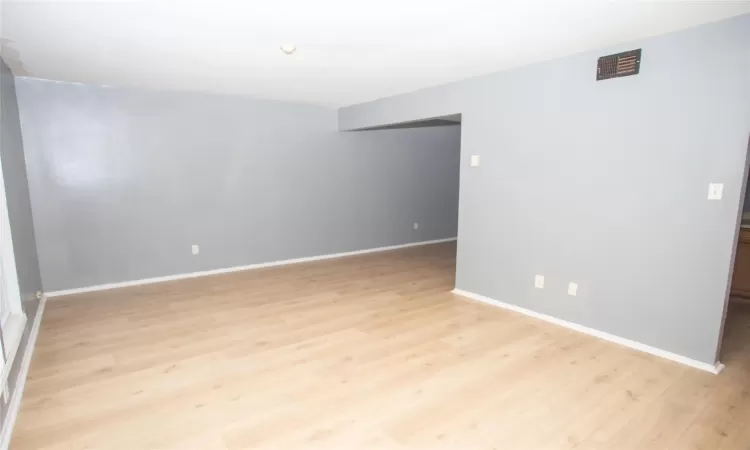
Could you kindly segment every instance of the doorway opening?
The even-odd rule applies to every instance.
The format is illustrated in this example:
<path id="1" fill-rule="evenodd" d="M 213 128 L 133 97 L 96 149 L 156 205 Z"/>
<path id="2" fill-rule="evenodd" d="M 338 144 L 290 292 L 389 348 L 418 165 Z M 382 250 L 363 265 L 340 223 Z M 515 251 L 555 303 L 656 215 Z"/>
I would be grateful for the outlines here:
<path id="1" fill-rule="evenodd" d="M 730 283 L 728 297 L 726 301 L 719 345 L 719 361 L 727 365 L 737 361 L 742 364 L 741 359 L 750 355 L 750 190 L 748 186 L 750 179 L 750 140 L 749 138 L 745 163 L 741 202 L 740 207 L 741 211 L 738 220 L 738 227 L 735 234 L 732 274 L 730 278 Z"/>

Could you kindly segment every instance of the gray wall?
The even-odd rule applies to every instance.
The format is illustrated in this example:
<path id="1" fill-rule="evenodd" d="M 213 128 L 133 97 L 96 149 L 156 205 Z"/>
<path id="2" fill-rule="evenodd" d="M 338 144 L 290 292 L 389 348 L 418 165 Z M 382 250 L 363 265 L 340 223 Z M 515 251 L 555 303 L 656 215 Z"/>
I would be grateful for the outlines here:
<path id="1" fill-rule="evenodd" d="M 735 239 L 750 128 L 750 14 L 740 17 L 658 37 L 340 109 L 339 126 L 345 130 L 461 113 L 463 128 L 457 276 L 457 288 L 500 300 L 614 334 L 711 364 L 715 363 Z M 595 82 L 595 67 L 598 56 L 643 47 L 642 71 L 638 76 Z M 709 182 L 725 183 L 723 201 L 706 201 Z M 546 289 L 537 290 L 532 287 L 535 273 L 546 275 Z M 565 295 L 568 281 L 580 284 L 577 298 Z M 471 154 L 481 154 L 482 166 L 474 169 L 467 166 Z"/>
<path id="2" fill-rule="evenodd" d="M 41 281 L 38 262 L 24 154 L 16 95 L 13 75 L 5 64 L 0 60 L 2 99 L 2 117 L 0 135 L 0 155 L 7 195 L 8 210 L 21 295 L 24 301 L 36 298 L 36 292 L 41 289 Z"/>
<path id="3" fill-rule="evenodd" d="M 338 133 L 336 111 L 315 106 L 232 97 L 100 87 L 17 77 L 17 86 L 44 290 L 50 291 L 385 246 L 456 236 L 460 139 L 459 126 L 346 133 Z M 200 256 L 191 256 L 191 244 L 200 244 Z M 421 223 L 418 230 L 412 230 L 413 221 Z"/>
<path id="4" fill-rule="evenodd" d="M 8 383 L 11 399 L 16 395 L 16 387 L 18 383 L 22 359 L 27 347 L 30 329 L 38 311 L 39 302 L 36 298 L 36 291 L 42 288 L 38 263 L 25 165 L 15 88 L 13 75 L 0 58 L 0 155 L 6 192 L 8 210 L 14 253 L 23 309 L 27 317 L 26 327 L 9 376 Z M 4 428 L 10 402 L 6 403 L 0 402 L 0 422 Z"/>

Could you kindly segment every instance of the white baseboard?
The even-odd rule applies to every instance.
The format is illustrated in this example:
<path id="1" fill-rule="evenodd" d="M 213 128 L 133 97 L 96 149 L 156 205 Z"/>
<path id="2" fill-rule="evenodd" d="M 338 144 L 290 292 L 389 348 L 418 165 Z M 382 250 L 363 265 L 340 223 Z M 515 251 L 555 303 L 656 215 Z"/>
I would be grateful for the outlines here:
<path id="1" fill-rule="evenodd" d="M 16 385 L 10 402 L 8 405 L 8 413 L 2 426 L 2 430 L 0 433 L 0 449 L 7 450 L 9 446 L 12 433 L 19 411 L 27 377 L 31 362 L 45 307 L 47 298 L 43 296 L 39 304 L 37 313 L 33 322 L 28 341 L 21 362 L 21 366 Z"/>
<path id="2" fill-rule="evenodd" d="M 723 370 L 724 365 L 718 362 L 714 365 L 702 362 L 631 340 L 571 322 L 514 305 L 506 303 L 483 296 L 455 288 L 452 292 L 458 295 L 494 306 L 517 312 L 532 317 L 561 326 L 605 340 L 676 362 L 698 369 L 715 374 L 719 373 Z"/>
<path id="3" fill-rule="evenodd" d="M 46 297 L 54 297 L 77 294 L 112 289 L 127 287 L 206 276 L 230 273 L 234 272 L 279 266 L 309 262 L 359 255 L 370 253 L 401 249 L 411 247 L 455 241 L 457 237 L 411 243 L 382 247 L 339 253 L 308 257 L 262 263 L 218 269 L 181 274 L 114 283 L 71 289 L 47 292 Z"/>

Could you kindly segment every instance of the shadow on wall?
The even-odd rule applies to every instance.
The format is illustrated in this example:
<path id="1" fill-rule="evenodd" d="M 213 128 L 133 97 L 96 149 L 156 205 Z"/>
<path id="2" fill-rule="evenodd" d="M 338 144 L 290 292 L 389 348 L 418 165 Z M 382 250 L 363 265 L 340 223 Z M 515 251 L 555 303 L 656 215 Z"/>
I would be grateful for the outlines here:
<path id="1" fill-rule="evenodd" d="M 361 128 L 347 131 L 362 131 L 379 130 L 394 129 L 413 128 L 432 127 L 447 126 L 460 125 L 462 121 L 462 115 L 459 113 L 455 114 L 404 122 L 393 123 L 385 125 Z"/>

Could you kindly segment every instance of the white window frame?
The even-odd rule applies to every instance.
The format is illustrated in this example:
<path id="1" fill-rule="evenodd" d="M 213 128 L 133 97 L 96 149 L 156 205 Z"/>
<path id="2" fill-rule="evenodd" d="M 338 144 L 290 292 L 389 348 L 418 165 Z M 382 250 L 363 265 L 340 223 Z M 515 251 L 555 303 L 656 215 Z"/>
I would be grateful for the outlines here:
<path id="1" fill-rule="evenodd" d="M 7 200 L 1 160 L 0 163 L 0 293 L 3 310 L 0 319 L 0 326 L 4 351 L 0 353 L 0 388 L 4 389 L 6 384 L 21 341 L 26 323 L 26 317 L 22 308 L 20 290 L 18 279 L 7 205 Z"/>

